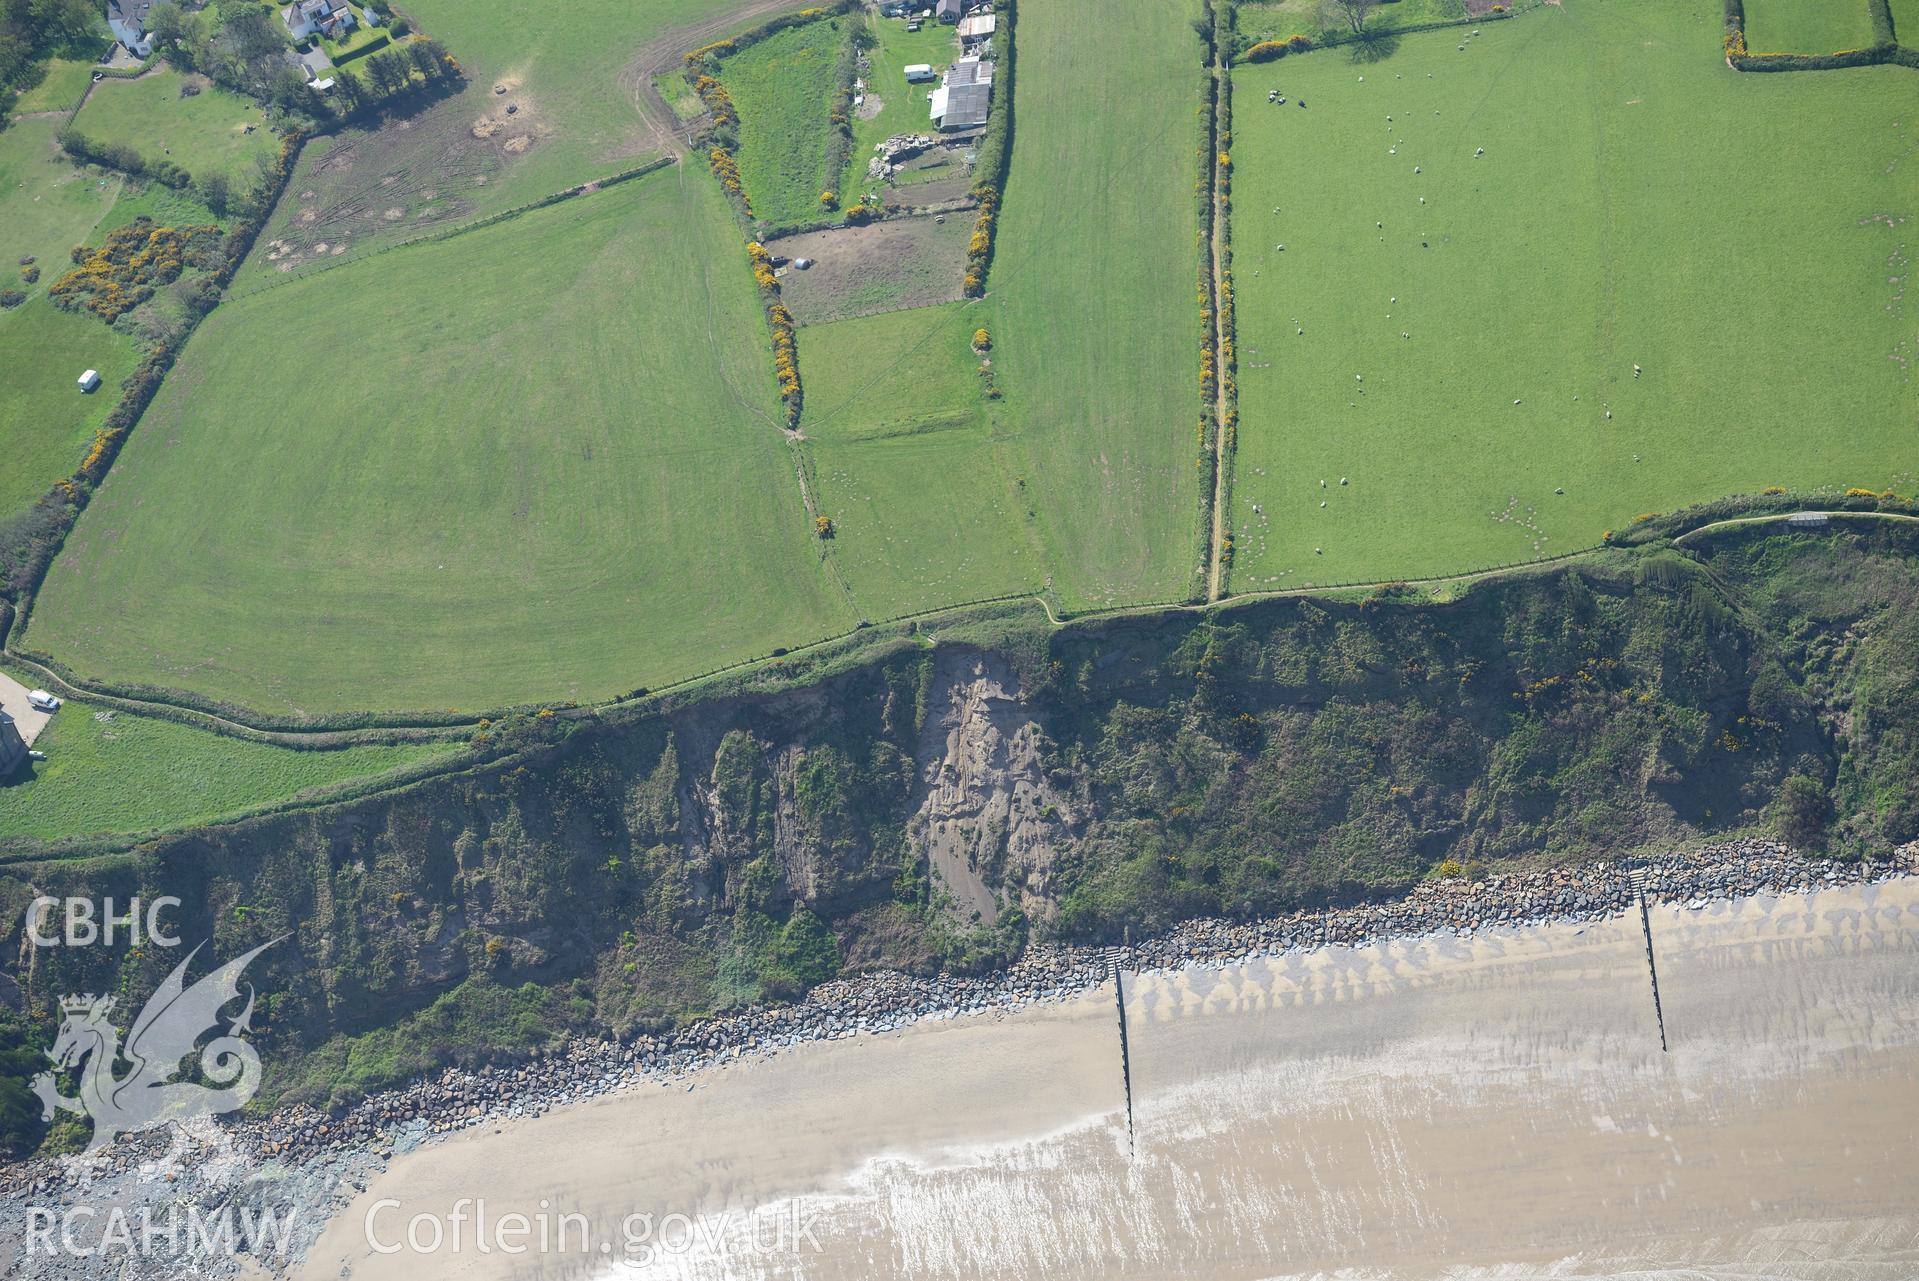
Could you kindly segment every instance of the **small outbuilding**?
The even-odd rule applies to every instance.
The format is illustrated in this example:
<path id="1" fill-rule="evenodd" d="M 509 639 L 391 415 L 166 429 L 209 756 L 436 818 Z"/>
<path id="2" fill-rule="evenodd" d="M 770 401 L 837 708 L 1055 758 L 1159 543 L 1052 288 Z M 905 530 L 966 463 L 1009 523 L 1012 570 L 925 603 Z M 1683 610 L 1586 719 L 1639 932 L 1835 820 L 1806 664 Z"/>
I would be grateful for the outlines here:
<path id="1" fill-rule="evenodd" d="M 996 17 L 992 14 L 975 14 L 964 18 L 958 25 L 958 34 L 962 40 L 990 36 L 996 30 Z"/>
<path id="2" fill-rule="evenodd" d="M 1815 529 L 1827 527 L 1830 523 L 1830 516 L 1825 512 L 1802 511 L 1789 515 L 1786 522 L 1789 527 L 1795 529 Z"/>
<path id="3" fill-rule="evenodd" d="M 101 381 L 99 373 L 93 369 L 86 369 L 77 380 L 78 387 L 84 393 L 91 393 L 99 387 Z"/>

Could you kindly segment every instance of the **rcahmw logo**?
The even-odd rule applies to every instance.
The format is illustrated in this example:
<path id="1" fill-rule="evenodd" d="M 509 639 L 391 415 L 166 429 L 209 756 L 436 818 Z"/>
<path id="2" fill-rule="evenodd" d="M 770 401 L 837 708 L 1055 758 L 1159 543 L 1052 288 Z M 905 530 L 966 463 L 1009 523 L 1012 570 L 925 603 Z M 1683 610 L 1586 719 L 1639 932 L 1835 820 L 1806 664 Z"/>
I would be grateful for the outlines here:
<path id="1" fill-rule="evenodd" d="M 43 1104 L 43 1120 L 64 1109 L 91 1118 L 93 1130 L 87 1153 L 94 1153 L 118 1136 L 234 1111 L 250 1101 L 259 1088 L 261 1063 L 256 1050 L 246 1041 L 256 993 L 248 983 L 245 1008 L 200 1052 L 199 1066 L 207 1085 L 171 1080 L 203 1035 L 217 1027 L 223 1007 L 240 996 L 240 974 L 259 953 L 288 936 L 283 935 L 225 964 L 188 988 L 184 974 L 201 947 L 196 946 L 168 976 L 130 1024 L 124 1044 L 110 1017 L 116 1000 L 110 996 L 72 995 L 62 999 L 63 1022 L 48 1056 L 56 1070 L 39 1073 L 31 1085 Z M 61 1095 L 54 1072 L 70 1070 L 78 1076 L 78 1096 Z M 124 1075 L 115 1074 L 120 1061 L 131 1065 Z"/>
<path id="2" fill-rule="evenodd" d="M 297 1212 L 296 1207 L 280 1212 L 227 1205 L 212 1209 L 194 1206 L 169 1205 L 156 1212 L 152 1207 L 98 1206 L 84 1204 L 61 1208 L 29 1207 L 25 1227 L 25 1254 L 70 1258 L 120 1257 L 126 1255 L 233 1259 L 243 1254 L 261 1258 L 281 1256 L 287 1251 Z"/>

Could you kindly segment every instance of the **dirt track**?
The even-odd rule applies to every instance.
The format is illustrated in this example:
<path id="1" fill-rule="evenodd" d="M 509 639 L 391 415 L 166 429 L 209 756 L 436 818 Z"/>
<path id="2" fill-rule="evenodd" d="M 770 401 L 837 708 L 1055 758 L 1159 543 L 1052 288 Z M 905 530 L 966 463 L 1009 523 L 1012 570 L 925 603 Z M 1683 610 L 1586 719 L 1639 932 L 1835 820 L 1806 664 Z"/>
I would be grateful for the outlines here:
<path id="1" fill-rule="evenodd" d="M 685 154 L 695 130 L 693 122 L 681 122 L 652 84 L 654 76 L 677 69 L 685 52 L 719 38 L 759 18 L 804 7 L 804 0 L 745 0 L 704 21 L 662 32 L 643 47 L 618 77 L 621 88 L 630 94 L 647 132 L 660 149 L 678 157 Z"/>

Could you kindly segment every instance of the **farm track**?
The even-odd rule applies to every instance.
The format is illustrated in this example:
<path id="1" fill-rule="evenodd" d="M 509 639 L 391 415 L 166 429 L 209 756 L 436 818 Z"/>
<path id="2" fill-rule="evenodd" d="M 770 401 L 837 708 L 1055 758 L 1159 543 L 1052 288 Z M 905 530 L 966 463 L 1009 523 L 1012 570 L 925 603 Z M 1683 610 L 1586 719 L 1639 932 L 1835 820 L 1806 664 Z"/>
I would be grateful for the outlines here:
<path id="1" fill-rule="evenodd" d="M 682 123 L 653 85 L 654 77 L 680 68 L 684 54 L 757 19 L 803 8 L 804 4 L 795 0 L 748 0 L 705 21 L 664 32 L 649 41 L 620 74 L 617 82 L 632 98 L 637 111 L 654 145 L 673 155 L 683 157 L 689 148 L 700 118 Z"/>

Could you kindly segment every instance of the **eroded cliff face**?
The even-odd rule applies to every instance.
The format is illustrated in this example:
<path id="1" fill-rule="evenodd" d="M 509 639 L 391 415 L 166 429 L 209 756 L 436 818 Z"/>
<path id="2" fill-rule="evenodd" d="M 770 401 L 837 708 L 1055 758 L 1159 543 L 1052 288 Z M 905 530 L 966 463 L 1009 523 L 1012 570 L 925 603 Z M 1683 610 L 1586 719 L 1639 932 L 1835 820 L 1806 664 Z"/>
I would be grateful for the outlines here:
<path id="1" fill-rule="evenodd" d="M 687 1013 L 785 997 L 844 968 L 978 966 L 1005 958 L 1034 928 L 1087 939 L 1163 928 L 1187 916 L 1256 914 L 1408 887 L 1447 857 L 1499 866 L 1588 859 L 1704 833 L 1776 824 L 1838 849 L 1891 848 L 1919 833 L 1919 536 L 1843 531 L 1815 540 L 1731 539 L 1704 558 L 1654 550 L 1595 567 L 1486 585 L 1456 604 L 1279 602 L 1054 630 L 1011 627 L 1002 642 L 900 647 L 811 687 L 711 699 L 645 718 L 544 726 L 555 736 L 497 764 L 354 802 L 157 839 L 131 855 L 0 867 L 0 952 L 27 1008 L 43 1012 L 64 992 L 149 993 L 176 960 L 160 949 L 21 950 L 21 914 L 35 893 L 181 897 L 180 934 L 228 957 L 287 933 L 256 965 L 257 1024 L 296 1082 L 342 1079 L 330 1054 L 372 1084 L 447 1060 L 533 1044 L 559 1027 L 651 1027 Z"/>
<path id="2" fill-rule="evenodd" d="M 918 788 L 911 835 L 960 922 L 967 927 L 996 924 L 1002 895 L 1031 917 L 1050 917 L 1048 874 L 1059 851 L 1072 837 L 1073 810 L 1047 780 L 1045 760 L 1054 747 L 1021 691 L 1019 678 L 1009 662 L 990 653 L 956 649 L 938 653 L 932 665 L 925 718 L 917 754 Z"/>

